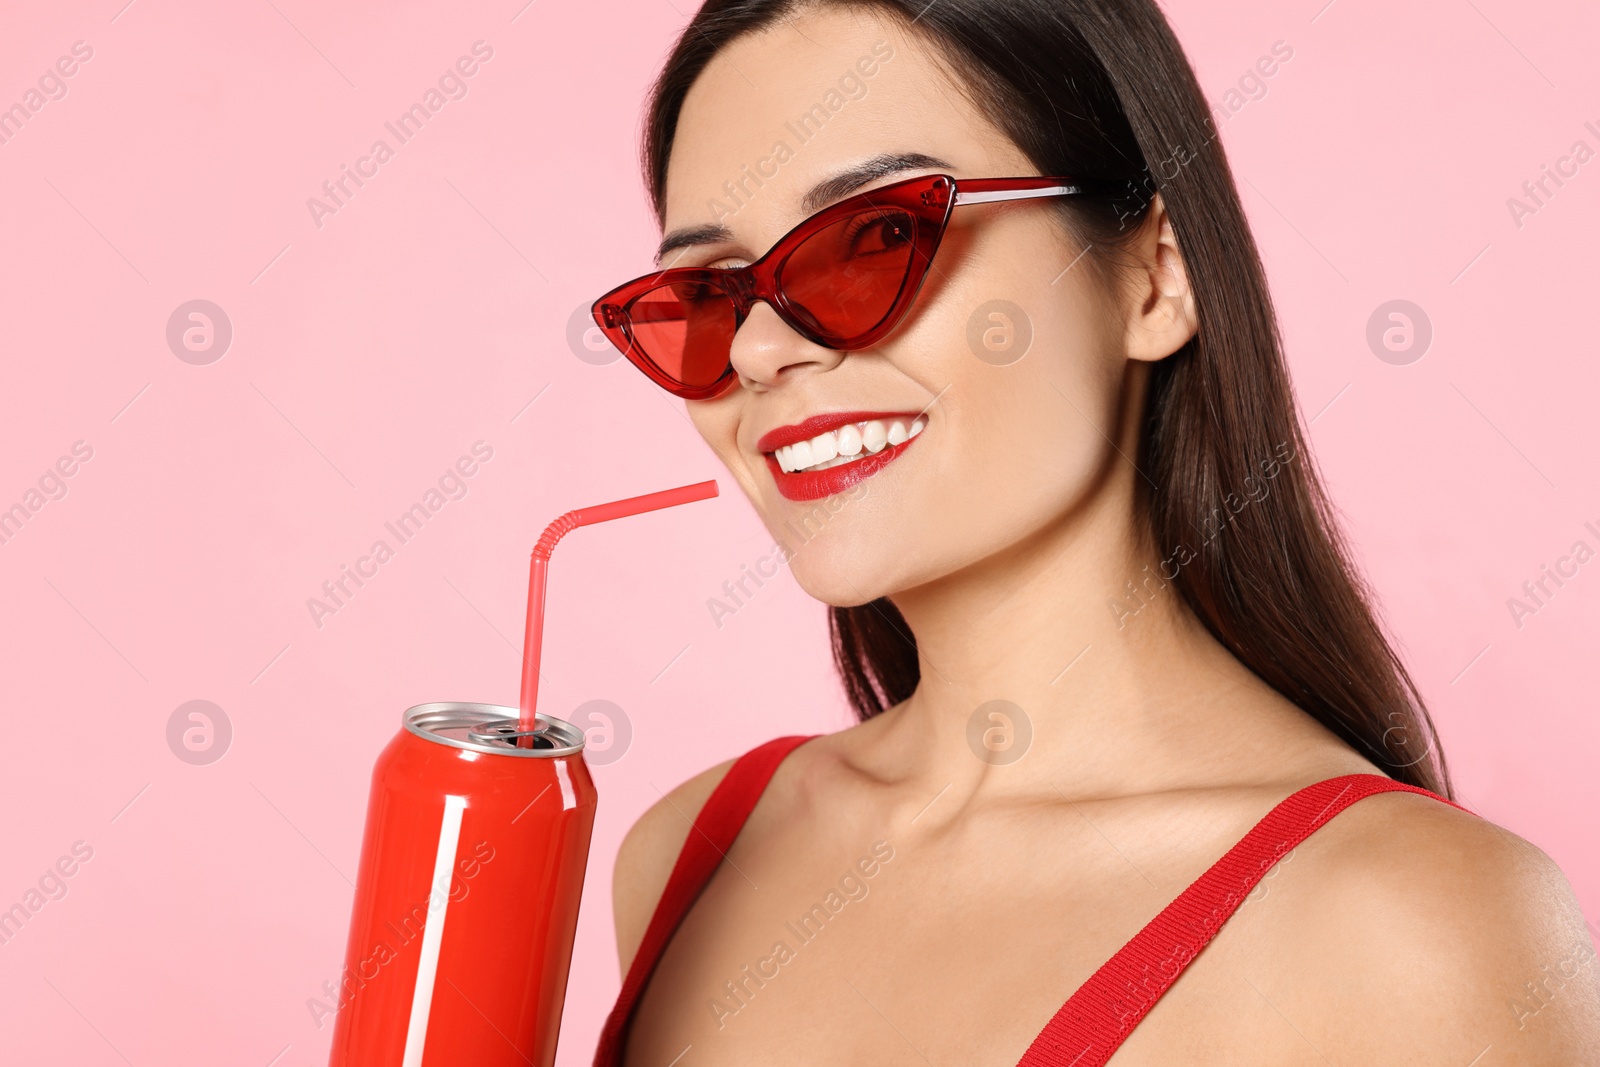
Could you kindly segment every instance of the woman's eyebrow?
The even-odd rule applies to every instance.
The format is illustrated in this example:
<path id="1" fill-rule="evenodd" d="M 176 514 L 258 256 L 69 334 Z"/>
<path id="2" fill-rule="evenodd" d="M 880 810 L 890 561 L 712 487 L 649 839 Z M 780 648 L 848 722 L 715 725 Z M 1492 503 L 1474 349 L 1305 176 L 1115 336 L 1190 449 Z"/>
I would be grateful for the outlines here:
<path id="1" fill-rule="evenodd" d="M 801 216 L 810 215 L 873 181 L 904 171 L 930 169 L 948 170 L 952 166 L 942 159 L 921 153 L 878 154 L 815 184 L 801 199 Z M 720 224 L 707 224 L 674 230 L 663 239 L 656 255 L 657 266 L 670 253 L 680 248 L 731 240 L 734 236 L 729 228 Z"/>
<path id="2" fill-rule="evenodd" d="M 676 230 L 666 236 L 661 243 L 655 257 L 655 261 L 658 267 L 668 254 L 681 248 L 732 240 L 733 235 L 729 228 L 720 224 L 710 224 Z"/>

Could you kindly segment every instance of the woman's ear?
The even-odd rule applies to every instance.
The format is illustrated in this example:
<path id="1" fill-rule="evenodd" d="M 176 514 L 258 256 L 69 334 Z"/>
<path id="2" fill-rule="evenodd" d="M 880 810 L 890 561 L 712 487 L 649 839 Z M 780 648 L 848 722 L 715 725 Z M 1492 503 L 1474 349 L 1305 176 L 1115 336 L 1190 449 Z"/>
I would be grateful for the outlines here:
<path id="1" fill-rule="evenodd" d="M 1194 336 L 1198 328 L 1196 305 L 1183 260 L 1162 197 L 1157 193 L 1141 226 L 1141 234 L 1130 250 L 1137 262 L 1129 294 L 1127 353 L 1129 358 L 1149 362 L 1157 361 L 1173 354 Z"/>

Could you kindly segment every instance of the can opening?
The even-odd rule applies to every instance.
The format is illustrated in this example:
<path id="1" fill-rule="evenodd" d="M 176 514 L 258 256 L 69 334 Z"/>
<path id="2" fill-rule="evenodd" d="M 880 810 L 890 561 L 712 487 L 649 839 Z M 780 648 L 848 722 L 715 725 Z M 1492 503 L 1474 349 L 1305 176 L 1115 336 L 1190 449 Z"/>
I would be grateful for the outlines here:
<path id="1" fill-rule="evenodd" d="M 540 713 L 532 730 L 522 730 L 518 708 L 490 704 L 458 702 L 437 702 L 408 708 L 402 719 L 405 729 L 421 738 L 454 747 L 499 756 L 545 758 L 574 756 L 581 752 L 584 742 L 583 731 L 565 721 Z"/>
<path id="2" fill-rule="evenodd" d="M 514 719 L 489 720 L 469 729 L 467 735 L 468 739 L 479 743 L 505 747 L 540 750 L 560 747 L 549 737 L 550 727 L 546 724 L 532 730 L 522 730 L 518 720 Z M 526 744 L 518 744 L 522 738 L 532 739 Z"/>

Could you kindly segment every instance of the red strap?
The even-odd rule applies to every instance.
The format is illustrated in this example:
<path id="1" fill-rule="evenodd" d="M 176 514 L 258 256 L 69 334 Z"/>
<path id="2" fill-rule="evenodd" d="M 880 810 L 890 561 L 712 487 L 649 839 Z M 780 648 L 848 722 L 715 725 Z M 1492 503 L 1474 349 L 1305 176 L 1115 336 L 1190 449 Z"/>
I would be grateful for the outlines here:
<path id="1" fill-rule="evenodd" d="M 1350 804 L 1379 792 L 1404 791 L 1429 796 L 1473 814 L 1470 810 L 1429 791 L 1374 774 L 1350 774 L 1315 783 L 1287 797 L 1253 827 L 1251 831 L 1149 923 L 1075 992 L 1036 1037 L 1017 1067 L 1101 1067 L 1245 899 L 1270 868 L 1286 854 Z"/>
<path id="2" fill-rule="evenodd" d="M 791 735 L 772 740 L 740 756 L 710 795 L 695 820 L 624 981 L 619 997 L 603 1028 L 594 1060 L 595 1067 L 613 1067 L 621 1064 L 625 1032 L 644 987 L 676 929 L 728 851 L 781 761 L 797 746 L 817 735 Z"/>

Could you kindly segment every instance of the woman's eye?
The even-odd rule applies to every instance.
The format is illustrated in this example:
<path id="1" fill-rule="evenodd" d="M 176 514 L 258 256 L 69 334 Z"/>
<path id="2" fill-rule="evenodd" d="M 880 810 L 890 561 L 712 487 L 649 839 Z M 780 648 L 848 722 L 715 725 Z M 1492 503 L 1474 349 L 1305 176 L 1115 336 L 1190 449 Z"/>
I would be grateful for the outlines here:
<path id="1" fill-rule="evenodd" d="M 728 270 L 735 269 L 749 265 L 753 261 L 748 257 L 730 253 L 702 263 L 687 261 L 678 265 L 692 269 L 709 270 Z"/>
<path id="2" fill-rule="evenodd" d="M 909 233 L 899 218 L 880 216 L 866 220 L 853 230 L 850 243 L 852 252 L 856 254 L 873 254 L 893 250 L 904 244 L 909 238 Z"/>

